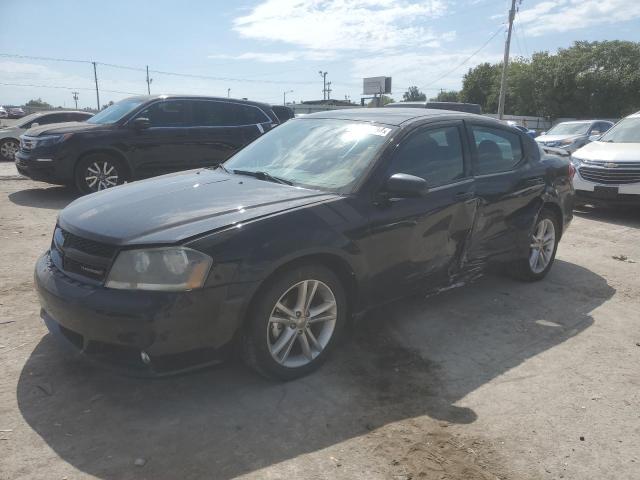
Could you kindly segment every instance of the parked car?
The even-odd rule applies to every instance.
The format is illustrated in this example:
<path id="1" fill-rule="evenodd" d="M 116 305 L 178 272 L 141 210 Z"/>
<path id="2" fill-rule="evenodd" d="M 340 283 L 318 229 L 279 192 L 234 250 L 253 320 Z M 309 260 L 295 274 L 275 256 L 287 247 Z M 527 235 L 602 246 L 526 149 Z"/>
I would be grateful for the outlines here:
<path id="1" fill-rule="evenodd" d="M 88 112 L 76 111 L 46 111 L 32 114 L 25 117 L 19 122 L 12 126 L 4 126 L 0 127 L 0 155 L 3 160 L 8 160 L 13 161 L 15 154 L 19 149 L 20 143 L 20 136 L 33 126 L 44 125 L 51 127 L 51 124 L 57 124 L 65 122 L 81 122 L 91 118 L 93 114 Z"/>
<path id="2" fill-rule="evenodd" d="M 0 106 L 0 118 L 8 118 L 8 113 L 6 109 L 2 106 Z"/>
<path id="3" fill-rule="evenodd" d="M 19 107 L 12 107 L 8 109 L 8 118 L 16 119 L 21 118 L 26 115 L 23 109 Z"/>
<path id="4" fill-rule="evenodd" d="M 294 111 L 291 107 L 276 105 L 272 105 L 272 109 L 278 118 L 280 123 L 283 123 L 292 118 L 296 116 Z"/>
<path id="5" fill-rule="evenodd" d="M 422 101 L 418 101 L 414 102 L 397 102 L 386 104 L 385 107 L 396 108 L 421 108 L 445 110 L 463 112 L 476 114 L 480 115 L 482 112 L 481 106 L 477 104 L 456 102 L 444 102 Z"/>
<path id="6" fill-rule="evenodd" d="M 279 121 L 269 105 L 248 101 L 211 97 L 155 95 L 127 98 L 103 110 L 83 124 L 44 126 L 33 128 L 23 136 L 20 150 L 16 155 L 16 165 L 19 172 L 33 179 L 51 183 L 75 186 L 81 193 L 90 193 L 130 181 L 177 171 L 207 166 L 214 166 L 224 161 L 245 145 L 277 125 Z"/>
<path id="7" fill-rule="evenodd" d="M 574 180 L 577 201 L 581 203 L 600 204 L 631 204 L 640 205 L 640 111 L 623 119 L 598 139 L 581 148 L 572 155 L 572 160 L 577 170 L 577 174 Z"/>
<path id="8" fill-rule="evenodd" d="M 572 164 L 566 159 L 544 154 L 532 139 L 493 119 L 467 114 L 428 110 L 363 109 L 322 112 L 290 120 L 247 146 L 218 168 L 196 169 L 117 187 L 78 199 L 60 212 L 50 248 L 37 262 L 35 276 L 44 320 L 50 331 L 69 346 L 98 361 L 124 363 L 142 373 L 157 374 L 218 360 L 236 344 L 249 365 L 267 375 L 288 380 L 310 372 L 324 360 L 348 322 L 380 304 L 417 292 L 427 292 L 473 278 L 489 265 L 500 263 L 525 280 L 541 280 L 551 268 L 558 243 L 573 216 Z"/>
<path id="9" fill-rule="evenodd" d="M 603 120 L 586 120 L 582 121 L 560 122 L 548 131 L 543 133 L 535 139 L 536 141 L 545 146 L 557 148 L 561 148 L 571 153 L 590 142 L 589 137 L 601 135 L 614 125 L 612 122 Z"/>
<path id="10" fill-rule="evenodd" d="M 505 123 L 514 128 L 528 135 L 532 138 L 536 138 L 537 134 L 535 130 L 529 129 L 527 127 L 517 124 L 515 121 L 511 120 L 507 120 Z"/>

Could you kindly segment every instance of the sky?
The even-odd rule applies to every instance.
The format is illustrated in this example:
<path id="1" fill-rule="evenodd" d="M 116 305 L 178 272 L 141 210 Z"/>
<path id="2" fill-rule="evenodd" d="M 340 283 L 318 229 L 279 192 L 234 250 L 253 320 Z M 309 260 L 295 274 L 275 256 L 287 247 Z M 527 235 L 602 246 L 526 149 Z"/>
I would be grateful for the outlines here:
<path id="1" fill-rule="evenodd" d="M 393 96 L 398 101 L 408 86 L 417 85 L 431 98 L 441 89 L 460 89 L 464 73 L 478 63 L 502 61 L 510 0 L 239 0 L 235 1 L 115 0 L 0 0 L 0 105 L 19 104 L 38 97 L 56 106 L 73 107 L 72 91 L 79 91 L 79 107 L 96 107 L 92 61 L 96 61 L 101 104 L 147 92 L 145 67 L 150 66 L 151 93 L 180 93 L 245 98 L 272 103 L 282 103 L 285 91 L 287 101 L 322 99 L 323 80 L 319 72 L 325 70 L 332 87 L 331 98 L 360 100 L 363 77 L 392 76 Z M 578 40 L 621 40 L 640 41 L 640 0 L 519 0 L 510 55 L 527 57 L 537 51 L 556 51 Z M 24 57 L 52 57 L 58 61 Z M 178 77 L 169 73 L 191 74 Z"/>

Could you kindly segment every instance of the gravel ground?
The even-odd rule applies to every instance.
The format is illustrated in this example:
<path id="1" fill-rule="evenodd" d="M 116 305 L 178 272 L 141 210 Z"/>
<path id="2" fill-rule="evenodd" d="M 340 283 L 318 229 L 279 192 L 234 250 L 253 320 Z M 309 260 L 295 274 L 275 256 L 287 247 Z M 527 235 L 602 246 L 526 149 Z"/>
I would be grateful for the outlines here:
<path id="1" fill-rule="evenodd" d="M 17 178 L 12 164 L 0 164 L 0 233 L 3 254 L 0 273 L 0 479 L 233 479 L 524 479 L 639 479 L 640 469 L 640 210 L 587 210 L 578 214 L 558 250 L 558 258 L 548 278 L 530 285 L 491 275 L 469 285 L 427 298 L 414 298 L 380 309 L 368 317 L 320 371 L 304 379 L 284 384 L 265 381 L 234 361 L 189 375 L 155 380 L 142 380 L 114 375 L 63 355 L 42 325 L 32 279 L 35 258 L 48 247 L 57 212 L 75 197 L 71 191 Z"/>

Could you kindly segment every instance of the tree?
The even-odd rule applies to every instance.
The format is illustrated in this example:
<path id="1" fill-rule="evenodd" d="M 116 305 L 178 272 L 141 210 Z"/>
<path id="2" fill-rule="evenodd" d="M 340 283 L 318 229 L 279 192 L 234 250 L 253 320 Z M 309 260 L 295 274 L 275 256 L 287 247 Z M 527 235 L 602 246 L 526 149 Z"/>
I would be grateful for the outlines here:
<path id="1" fill-rule="evenodd" d="M 394 103 L 396 101 L 391 97 L 386 95 L 382 95 L 382 106 L 386 105 L 390 103 Z M 374 108 L 378 106 L 378 100 L 376 99 L 372 99 L 367 103 L 367 107 L 370 108 Z"/>
<path id="2" fill-rule="evenodd" d="M 459 98 L 460 92 L 453 90 L 447 91 L 441 90 L 436 97 L 435 97 L 430 100 L 441 102 L 458 102 Z"/>
<path id="3" fill-rule="evenodd" d="M 505 112 L 509 114 L 552 117 L 603 118 L 619 118 L 640 109 L 640 43 L 621 41 L 588 42 L 580 41 L 567 49 L 559 49 L 555 55 L 548 52 L 535 52 L 530 59 L 516 58 L 511 61 L 507 73 L 508 79 L 505 104 Z M 463 85 L 460 95 L 460 101 L 480 104 L 485 112 L 497 112 L 497 107 L 502 63 L 493 64 L 483 63 L 469 70 L 463 79 Z"/>
<path id="4" fill-rule="evenodd" d="M 426 95 L 422 92 L 421 92 L 417 86 L 411 86 L 403 95 L 403 101 L 426 101 Z"/>
<path id="5" fill-rule="evenodd" d="M 53 109 L 52 105 L 44 101 L 39 97 L 39 98 L 30 100 L 23 106 L 30 108 L 34 110 L 40 110 Z"/>

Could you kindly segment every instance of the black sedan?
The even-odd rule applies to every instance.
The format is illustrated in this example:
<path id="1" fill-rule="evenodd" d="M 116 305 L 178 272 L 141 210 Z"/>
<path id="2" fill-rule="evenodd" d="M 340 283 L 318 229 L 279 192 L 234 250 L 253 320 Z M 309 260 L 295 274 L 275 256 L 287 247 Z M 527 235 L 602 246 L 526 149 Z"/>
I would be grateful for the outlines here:
<path id="1" fill-rule="evenodd" d="M 50 248 L 37 262 L 35 275 L 44 319 L 50 331 L 74 349 L 96 360 L 137 368 L 140 373 L 161 374 L 219 360 L 236 345 L 249 365 L 267 375 L 287 380 L 306 374 L 322 363 L 349 321 L 362 317 L 371 308 L 418 291 L 427 292 L 474 277 L 491 264 L 500 264 L 524 280 L 541 280 L 552 266 L 558 242 L 572 218 L 574 169 L 566 159 L 542 153 L 533 139 L 495 120 L 470 114 L 424 109 L 366 109 L 325 112 L 289 121 L 250 144 L 220 167 L 182 172 L 98 192 L 75 201 L 61 212 Z"/>

